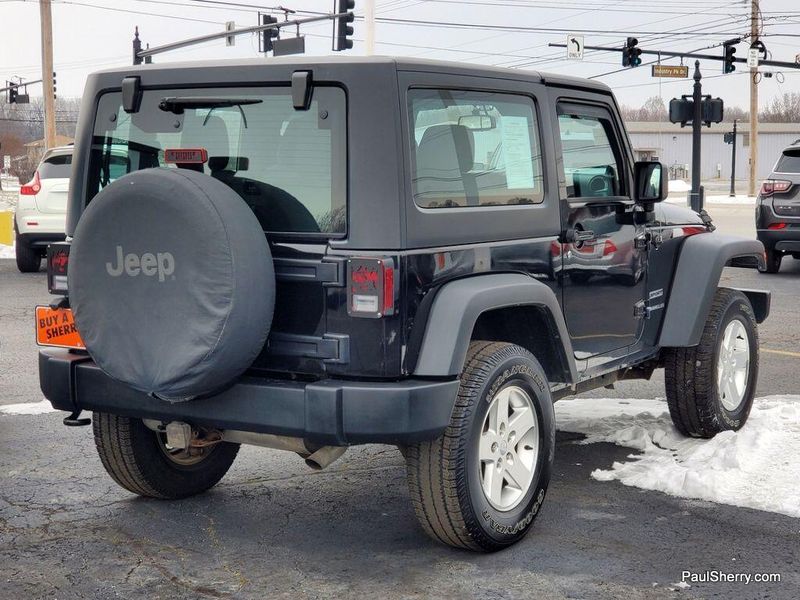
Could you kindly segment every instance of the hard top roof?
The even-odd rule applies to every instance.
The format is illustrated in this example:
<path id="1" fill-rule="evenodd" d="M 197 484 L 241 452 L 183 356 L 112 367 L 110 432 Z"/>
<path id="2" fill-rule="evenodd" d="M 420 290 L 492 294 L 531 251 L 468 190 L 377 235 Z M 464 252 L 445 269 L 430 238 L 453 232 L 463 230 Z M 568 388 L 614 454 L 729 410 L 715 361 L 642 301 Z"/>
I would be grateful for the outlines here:
<path id="1" fill-rule="evenodd" d="M 122 75 L 143 71 L 186 69 L 228 68 L 251 67 L 267 67 L 271 65 L 292 66 L 307 68 L 317 65 L 356 65 L 361 64 L 382 65 L 401 71 L 412 71 L 475 76 L 508 79 L 537 79 L 548 84 L 582 88 L 606 92 L 611 92 L 606 84 L 593 80 L 529 70 L 508 68 L 466 63 L 405 57 L 377 56 L 313 56 L 299 55 L 291 57 L 239 59 L 223 59 L 177 62 L 154 63 L 146 65 L 116 67 L 96 72 L 103 74 L 118 73 Z"/>

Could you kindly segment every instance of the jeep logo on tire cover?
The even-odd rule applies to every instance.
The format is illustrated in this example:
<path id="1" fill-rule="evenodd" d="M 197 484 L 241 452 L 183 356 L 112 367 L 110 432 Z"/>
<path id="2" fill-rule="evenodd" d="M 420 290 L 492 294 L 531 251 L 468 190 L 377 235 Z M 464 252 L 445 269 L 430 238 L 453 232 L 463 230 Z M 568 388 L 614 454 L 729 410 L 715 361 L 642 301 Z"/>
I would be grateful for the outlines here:
<path id="1" fill-rule="evenodd" d="M 116 245 L 116 266 L 110 262 L 106 262 L 106 270 L 111 277 L 119 277 L 124 273 L 132 277 L 138 276 L 140 273 L 148 277 L 157 275 L 159 283 L 165 281 L 166 277 L 174 273 L 175 265 L 174 257 L 171 252 L 144 253 L 140 256 L 134 253 L 124 254 L 122 246 Z"/>

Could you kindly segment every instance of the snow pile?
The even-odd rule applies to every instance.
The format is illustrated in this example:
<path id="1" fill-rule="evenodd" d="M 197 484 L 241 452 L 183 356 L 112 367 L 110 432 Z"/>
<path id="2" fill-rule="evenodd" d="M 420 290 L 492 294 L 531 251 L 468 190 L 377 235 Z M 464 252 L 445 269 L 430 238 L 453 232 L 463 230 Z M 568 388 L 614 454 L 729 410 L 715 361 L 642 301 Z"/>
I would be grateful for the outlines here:
<path id="1" fill-rule="evenodd" d="M 641 455 L 631 455 L 628 462 L 615 462 L 609 470 L 597 469 L 591 475 L 598 481 L 618 480 L 625 485 L 663 492 L 674 496 L 699 499 L 800 517 L 800 412 L 800 396 L 771 396 L 756 400 L 746 427 L 738 432 L 724 432 L 709 440 L 683 438 L 673 427 L 665 400 L 583 399 L 562 400 L 555 404 L 558 430 L 584 434 L 588 438 L 580 443 L 608 442 L 640 451 Z"/>
<path id="2" fill-rule="evenodd" d="M 678 179 L 674 180 L 668 180 L 668 188 L 669 194 L 678 193 L 685 193 L 690 191 L 691 187 L 689 183 L 683 180 Z"/>
<path id="3" fill-rule="evenodd" d="M 47 399 L 41 401 L 36 403 L 25 403 L 6 405 L 0 405 L 0 413 L 15 415 L 35 415 L 54 412 L 55 410 Z"/>
<path id="4" fill-rule="evenodd" d="M 11 246 L 0 244 L 0 259 L 15 259 L 15 250 L 13 245 Z"/>

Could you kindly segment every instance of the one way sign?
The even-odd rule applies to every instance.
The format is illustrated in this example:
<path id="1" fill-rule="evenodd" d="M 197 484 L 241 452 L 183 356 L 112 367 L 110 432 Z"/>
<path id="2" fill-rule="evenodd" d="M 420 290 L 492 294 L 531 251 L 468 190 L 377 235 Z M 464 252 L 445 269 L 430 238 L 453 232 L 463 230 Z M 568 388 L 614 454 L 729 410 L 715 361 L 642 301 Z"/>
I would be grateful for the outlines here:
<path id="1" fill-rule="evenodd" d="M 571 35 L 567 35 L 567 58 L 571 60 L 582 60 L 584 53 L 584 37 L 581 35 Z"/>

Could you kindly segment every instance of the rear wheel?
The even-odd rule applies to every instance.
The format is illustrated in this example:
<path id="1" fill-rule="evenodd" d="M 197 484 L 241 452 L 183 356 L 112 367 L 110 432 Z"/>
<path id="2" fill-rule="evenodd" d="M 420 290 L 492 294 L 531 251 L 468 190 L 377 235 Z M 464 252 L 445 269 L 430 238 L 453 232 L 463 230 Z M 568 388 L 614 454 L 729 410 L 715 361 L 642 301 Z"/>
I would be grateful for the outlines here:
<path id="1" fill-rule="evenodd" d="M 772 274 L 779 272 L 783 256 L 782 253 L 773 249 L 767 249 L 765 252 L 765 267 L 759 271 Z"/>
<path id="2" fill-rule="evenodd" d="M 406 457 L 410 493 L 418 519 L 427 533 L 435 539 L 452 546 L 483 551 L 496 551 L 517 542 L 527 533 L 541 506 L 549 483 L 554 455 L 555 428 L 552 401 L 546 377 L 537 360 L 527 350 L 511 344 L 475 341 L 470 346 L 450 424 L 438 439 L 407 446 Z"/>
<path id="3" fill-rule="evenodd" d="M 667 399 L 673 423 L 681 433 L 688 436 L 710 438 L 722 431 L 739 429 L 745 424 L 752 406 L 758 375 L 758 337 L 756 320 L 750 302 L 742 292 L 720 287 L 716 293 L 699 345 L 691 347 L 671 349 L 666 357 L 665 376 Z"/>
<path id="4" fill-rule="evenodd" d="M 93 427 L 95 443 L 104 468 L 120 486 L 138 495 L 162 499 L 177 499 L 199 494 L 214 486 L 227 472 L 237 455 L 239 444 L 220 442 L 200 448 L 186 450 L 171 448 L 166 442 L 165 434 L 148 429 L 141 420 L 102 413 L 93 413 Z"/>
<path id="5" fill-rule="evenodd" d="M 40 271 L 42 256 L 40 251 L 32 247 L 17 232 L 15 240 L 15 249 L 16 263 L 19 271 L 25 273 L 31 273 Z"/>

